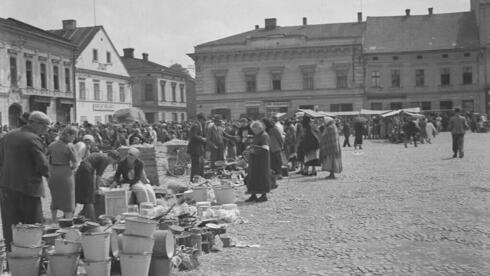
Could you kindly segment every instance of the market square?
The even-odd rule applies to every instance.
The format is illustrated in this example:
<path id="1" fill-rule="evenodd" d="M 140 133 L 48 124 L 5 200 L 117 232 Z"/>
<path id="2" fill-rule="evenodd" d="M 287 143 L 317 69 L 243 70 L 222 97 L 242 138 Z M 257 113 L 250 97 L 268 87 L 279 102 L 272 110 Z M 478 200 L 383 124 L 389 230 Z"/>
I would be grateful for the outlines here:
<path id="1" fill-rule="evenodd" d="M 195 1 L 125 0 L 62 1 L 7 0 L 0 11 L 0 267 L 0 276 L 31 276 L 352 275 L 490 275 L 490 235 L 488 154 L 490 123 L 490 0 L 416 0 L 402 4 L 387 0 L 309 0 L 303 4 L 293 0 L 231 2 L 224 0 Z"/>

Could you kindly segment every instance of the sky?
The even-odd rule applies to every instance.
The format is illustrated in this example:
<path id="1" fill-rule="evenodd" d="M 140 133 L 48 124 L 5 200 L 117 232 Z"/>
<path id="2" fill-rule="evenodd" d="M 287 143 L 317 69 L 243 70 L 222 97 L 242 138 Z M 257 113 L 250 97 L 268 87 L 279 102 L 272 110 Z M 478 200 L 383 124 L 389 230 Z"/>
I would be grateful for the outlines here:
<path id="1" fill-rule="evenodd" d="M 357 12 L 362 11 L 365 20 L 366 16 L 383 16 L 404 15 L 406 9 L 411 9 L 411 14 L 426 14 L 429 7 L 434 7 L 434 13 L 442 13 L 468 11 L 470 7 L 470 0 L 44 0 L 43 0 L 1 0 L 0 9 L 0 17 L 5 18 L 11 17 L 43 29 L 60 29 L 63 19 L 76 19 L 78 27 L 103 25 L 120 55 L 123 48 L 135 48 L 135 56 L 141 58 L 141 53 L 148 53 L 151 61 L 167 66 L 177 62 L 192 70 L 194 62 L 186 54 L 194 52 L 194 46 L 207 42 L 251 30 L 257 25 L 264 27 L 264 18 L 276 18 L 279 26 L 301 25 L 303 16 L 308 18 L 308 24 L 320 24 L 342 22 L 353 22 L 357 20 Z"/>

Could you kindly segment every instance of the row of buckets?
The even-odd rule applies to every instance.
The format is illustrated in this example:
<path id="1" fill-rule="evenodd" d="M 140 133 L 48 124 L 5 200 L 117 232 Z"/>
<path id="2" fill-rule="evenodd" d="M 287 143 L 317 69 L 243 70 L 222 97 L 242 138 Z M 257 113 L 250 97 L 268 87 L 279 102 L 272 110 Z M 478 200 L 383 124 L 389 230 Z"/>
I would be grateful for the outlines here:
<path id="1" fill-rule="evenodd" d="M 236 198 L 234 189 L 230 186 L 222 185 L 224 186 L 216 186 L 212 188 L 217 204 L 231 204 L 236 202 Z M 193 200 L 196 202 L 205 202 L 210 200 L 208 193 L 209 191 L 207 186 L 197 186 L 186 192 L 184 194 L 186 198 Z"/>
<path id="2" fill-rule="evenodd" d="M 54 240 L 54 250 L 47 250 L 48 268 L 46 273 L 50 276 L 76 276 L 80 262 L 80 257 L 83 249 L 83 266 L 87 276 L 110 276 L 112 261 L 110 256 L 119 257 L 122 276 L 133 276 L 137 275 L 162 276 L 171 275 L 172 266 L 170 260 L 173 256 L 175 245 L 174 238 L 171 232 L 166 230 L 156 230 L 157 223 L 148 219 L 137 217 L 137 218 L 126 218 L 125 229 L 123 233 L 115 231 L 90 231 L 82 233 L 65 235 Z M 13 225 L 13 236 L 12 249 L 7 258 L 11 276 L 39 276 L 41 259 L 46 246 L 43 242 L 44 227 L 40 225 Z M 69 233 L 77 233 L 73 231 Z"/>

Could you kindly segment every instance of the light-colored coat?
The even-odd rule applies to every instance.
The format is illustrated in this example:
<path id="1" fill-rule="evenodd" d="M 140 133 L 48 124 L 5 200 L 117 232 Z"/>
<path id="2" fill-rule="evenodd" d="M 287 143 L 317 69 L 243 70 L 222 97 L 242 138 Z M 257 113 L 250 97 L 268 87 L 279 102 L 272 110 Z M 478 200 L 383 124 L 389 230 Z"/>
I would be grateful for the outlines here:
<path id="1" fill-rule="evenodd" d="M 425 129 L 426 131 L 426 138 L 429 140 L 434 139 L 437 134 L 437 131 L 435 127 L 432 122 L 427 122 Z"/>

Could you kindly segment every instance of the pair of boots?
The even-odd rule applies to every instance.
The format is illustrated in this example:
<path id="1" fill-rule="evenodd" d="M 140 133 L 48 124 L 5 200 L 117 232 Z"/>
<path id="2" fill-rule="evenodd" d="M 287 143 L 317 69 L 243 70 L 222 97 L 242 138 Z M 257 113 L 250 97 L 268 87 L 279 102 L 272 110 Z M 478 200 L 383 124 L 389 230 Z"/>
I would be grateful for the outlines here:
<path id="1" fill-rule="evenodd" d="M 251 197 L 244 201 L 247 202 L 264 202 L 268 200 L 267 196 L 265 195 L 267 194 L 261 194 L 263 195 L 259 198 L 256 197 L 256 194 L 252 194 Z"/>

